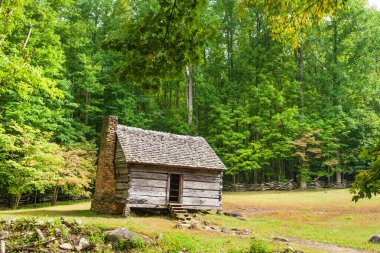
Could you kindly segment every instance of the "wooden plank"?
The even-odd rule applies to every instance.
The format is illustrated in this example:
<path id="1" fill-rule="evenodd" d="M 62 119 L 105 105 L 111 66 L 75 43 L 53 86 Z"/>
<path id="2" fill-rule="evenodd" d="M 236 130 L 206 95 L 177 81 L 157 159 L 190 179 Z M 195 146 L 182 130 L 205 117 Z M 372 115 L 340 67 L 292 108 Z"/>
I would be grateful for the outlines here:
<path id="1" fill-rule="evenodd" d="M 184 181 L 183 184 L 183 188 L 186 189 L 193 189 L 210 190 L 220 190 L 221 188 L 221 186 L 219 182 L 217 183 L 199 182 L 191 181 Z"/>
<path id="2" fill-rule="evenodd" d="M 166 180 L 168 176 L 167 174 L 159 173 L 143 172 L 133 171 L 132 169 L 131 174 L 131 178 L 147 179 L 160 180 Z"/>
<path id="3" fill-rule="evenodd" d="M 145 187 L 155 187 L 166 188 L 167 181 L 158 180 L 154 180 L 138 179 L 130 179 L 130 187 L 135 186 L 140 187 L 138 186 Z"/>
<path id="4" fill-rule="evenodd" d="M 127 202 L 126 206 L 130 208 L 152 208 L 167 209 L 167 205 L 165 204 L 143 204 L 129 203 Z"/>
<path id="5" fill-rule="evenodd" d="M 136 197 L 144 195 L 149 196 L 153 196 L 166 197 L 166 188 L 147 187 L 141 187 L 137 188 L 129 189 L 128 194 L 132 197 L 136 196 Z"/>
<path id="6" fill-rule="evenodd" d="M 221 192 L 217 190 L 212 190 L 194 189 L 183 189 L 183 197 L 201 197 L 216 198 L 220 198 L 221 194 Z"/>
<path id="7" fill-rule="evenodd" d="M 190 181 L 205 182 L 216 183 L 220 183 L 220 179 L 219 175 L 217 176 L 211 177 L 213 176 L 206 176 L 191 174 L 184 174 L 183 177 L 184 181 Z"/>
<path id="8" fill-rule="evenodd" d="M 165 205 L 166 203 L 166 197 L 152 196 L 129 196 L 127 202 L 131 204 L 146 204 L 161 205 Z"/>
<path id="9" fill-rule="evenodd" d="M 203 206 L 220 206 L 221 204 L 220 200 L 218 199 L 202 198 L 184 197 L 183 196 L 182 204 L 185 205 Z"/>

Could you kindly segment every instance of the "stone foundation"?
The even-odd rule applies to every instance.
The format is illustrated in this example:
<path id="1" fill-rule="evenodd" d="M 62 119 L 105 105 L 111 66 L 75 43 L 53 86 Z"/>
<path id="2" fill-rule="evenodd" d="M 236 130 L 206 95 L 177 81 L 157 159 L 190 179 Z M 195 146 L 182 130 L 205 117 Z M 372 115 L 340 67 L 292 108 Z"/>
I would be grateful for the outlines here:
<path id="1" fill-rule="evenodd" d="M 114 161 L 116 145 L 116 131 L 118 120 L 116 116 L 108 116 L 103 122 L 102 128 L 100 150 L 98 160 L 97 170 L 96 175 L 95 192 L 91 207 L 91 211 L 92 210 L 98 213 L 105 214 L 123 214 L 124 204 L 117 203 L 114 199 L 115 193 L 116 182 Z"/>

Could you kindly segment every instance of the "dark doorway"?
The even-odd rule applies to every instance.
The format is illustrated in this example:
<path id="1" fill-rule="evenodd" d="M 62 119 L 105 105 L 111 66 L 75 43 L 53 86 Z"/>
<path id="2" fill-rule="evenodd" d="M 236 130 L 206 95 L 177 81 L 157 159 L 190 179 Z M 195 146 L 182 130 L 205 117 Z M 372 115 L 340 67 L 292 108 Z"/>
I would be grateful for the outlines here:
<path id="1" fill-rule="evenodd" d="M 181 183 L 181 175 L 177 174 L 170 174 L 170 181 L 169 198 L 169 202 L 179 203 L 180 201 L 180 197 L 181 187 L 180 189 Z"/>

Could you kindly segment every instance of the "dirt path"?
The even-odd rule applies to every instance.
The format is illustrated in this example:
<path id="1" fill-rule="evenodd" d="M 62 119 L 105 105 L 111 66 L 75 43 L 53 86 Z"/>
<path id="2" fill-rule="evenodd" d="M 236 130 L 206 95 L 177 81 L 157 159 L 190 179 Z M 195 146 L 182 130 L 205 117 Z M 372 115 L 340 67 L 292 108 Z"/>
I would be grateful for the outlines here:
<path id="1" fill-rule="evenodd" d="M 338 253 L 342 252 L 347 253 L 367 253 L 372 252 L 358 249 L 350 248 L 343 247 L 329 244 L 321 243 L 309 240 L 297 238 L 285 237 L 280 237 L 288 240 L 289 245 L 290 244 L 300 245 L 308 247 L 322 250 L 333 253 Z"/>

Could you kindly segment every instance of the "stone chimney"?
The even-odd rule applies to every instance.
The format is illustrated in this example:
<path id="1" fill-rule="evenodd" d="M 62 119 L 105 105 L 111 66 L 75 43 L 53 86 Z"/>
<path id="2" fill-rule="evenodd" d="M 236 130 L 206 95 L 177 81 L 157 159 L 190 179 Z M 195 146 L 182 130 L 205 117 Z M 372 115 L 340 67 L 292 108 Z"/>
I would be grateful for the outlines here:
<path id="1" fill-rule="evenodd" d="M 114 162 L 116 143 L 116 131 L 118 120 L 116 116 L 108 116 L 103 122 L 101 135 L 101 139 L 99 155 L 96 175 L 95 192 L 91 206 L 91 210 L 98 213 L 115 214 L 122 214 L 123 212 L 124 205 L 114 201 L 115 189 L 116 185 L 115 170 Z"/>

